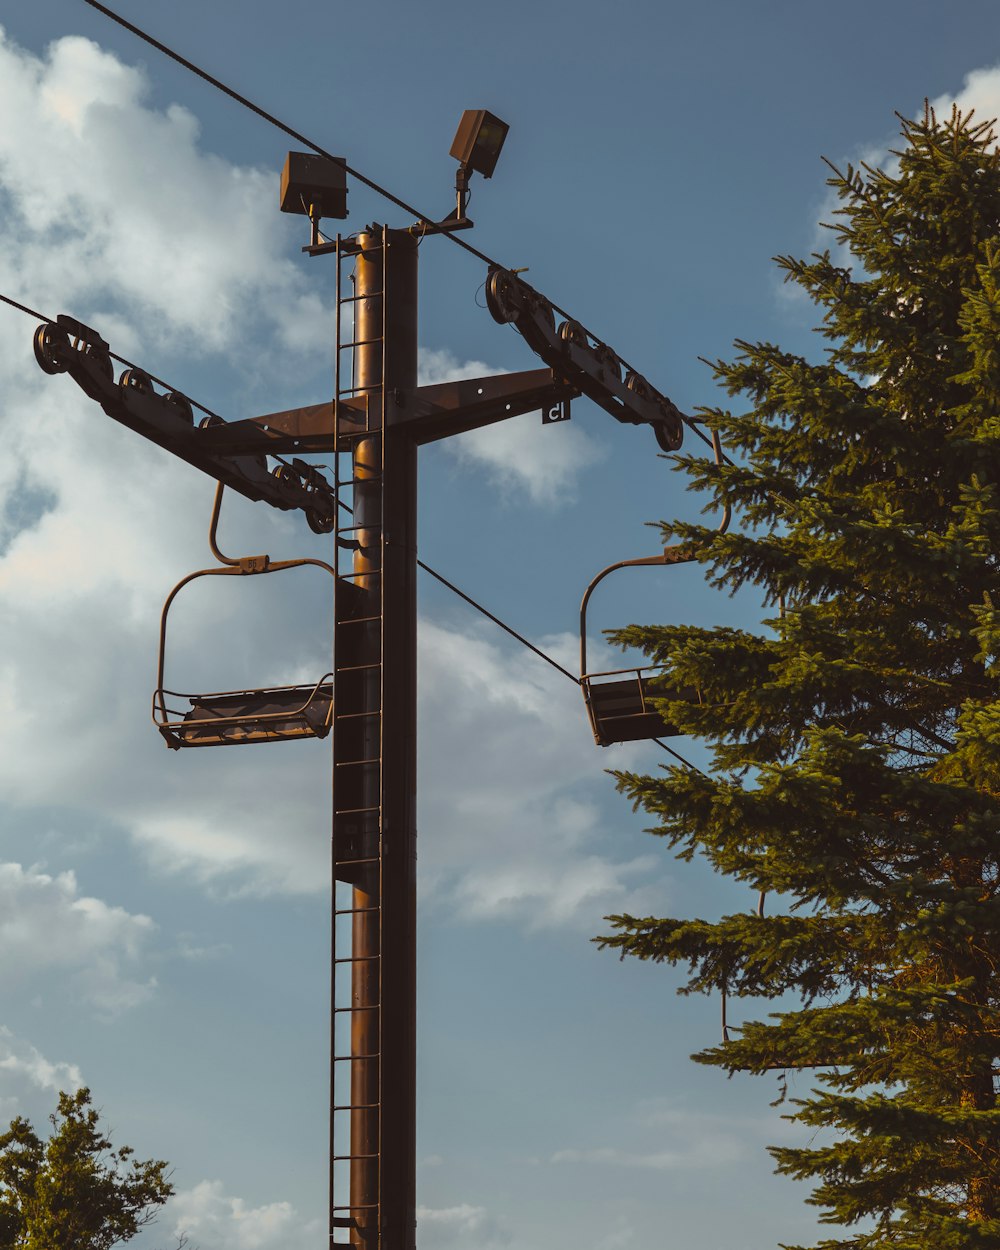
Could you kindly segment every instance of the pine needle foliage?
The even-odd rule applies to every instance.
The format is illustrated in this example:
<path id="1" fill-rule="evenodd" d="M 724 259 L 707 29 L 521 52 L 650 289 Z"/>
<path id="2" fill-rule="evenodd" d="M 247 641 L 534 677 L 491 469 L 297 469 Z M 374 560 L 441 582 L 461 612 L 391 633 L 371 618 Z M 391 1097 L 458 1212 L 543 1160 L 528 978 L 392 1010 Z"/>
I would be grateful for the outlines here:
<path id="1" fill-rule="evenodd" d="M 114 1149 L 86 1087 L 72 1093 L 60 1092 L 57 1111 L 50 1116 L 53 1132 L 44 1142 L 27 1119 L 18 1116 L 0 1137 L 0 1250 L 107 1250 L 127 1241 L 152 1222 L 158 1209 L 174 1192 L 166 1174 L 167 1163 L 155 1160 L 138 1161 L 128 1145 Z"/>
<path id="2" fill-rule="evenodd" d="M 928 108 L 919 120 L 902 120 L 902 142 L 889 169 L 832 167 L 838 248 L 807 259 L 777 258 L 787 280 L 803 288 L 822 312 L 823 360 L 818 364 L 768 343 L 738 342 L 735 362 L 715 364 L 717 379 L 745 409 L 704 411 L 737 462 L 720 466 L 690 455 L 680 462 L 693 487 L 732 504 L 741 523 L 722 535 L 696 523 L 665 524 L 664 538 L 689 544 L 718 588 L 759 587 L 774 613 L 759 629 L 630 626 L 614 637 L 668 668 L 671 686 L 697 688 L 700 702 L 663 701 L 670 719 L 713 750 L 711 776 L 675 767 L 654 776 L 618 773 L 619 787 L 659 822 L 655 829 L 683 860 L 702 854 L 717 871 L 771 896 L 769 908 L 712 921 L 615 916 L 601 944 L 635 957 L 688 967 L 686 991 L 786 1001 L 694 1059 L 731 1071 L 809 1070 L 810 1094 L 788 1103 L 791 1119 L 824 1132 L 807 1147 L 771 1149 L 779 1173 L 813 1182 L 810 1200 L 840 1235 L 816 1243 L 828 1250 L 996 1250 L 1000 1241 L 1000 680 L 1000 172 L 993 128 L 957 111 L 941 120 Z"/>

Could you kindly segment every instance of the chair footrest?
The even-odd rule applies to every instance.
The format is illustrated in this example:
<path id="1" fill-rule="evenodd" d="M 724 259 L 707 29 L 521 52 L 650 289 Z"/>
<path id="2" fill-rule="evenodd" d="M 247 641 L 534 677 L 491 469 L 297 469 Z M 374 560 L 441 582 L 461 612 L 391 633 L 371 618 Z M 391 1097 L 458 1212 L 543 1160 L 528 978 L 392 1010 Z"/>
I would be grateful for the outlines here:
<path id="1" fill-rule="evenodd" d="M 324 738 L 329 734 L 332 718 L 333 683 L 322 682 L 313 685 L 270 688 L 214 694 L 176 696 L 170 692 L 158 691 L 154 706 L 158 709 L 165 707 L 165 697 L 185 698 L 191 707 L 179 718 L 168 710 L 165 719 L 158 718 L 158 727 L 170 748 L 231 745 L 292 740 L 309 737 Z"/>

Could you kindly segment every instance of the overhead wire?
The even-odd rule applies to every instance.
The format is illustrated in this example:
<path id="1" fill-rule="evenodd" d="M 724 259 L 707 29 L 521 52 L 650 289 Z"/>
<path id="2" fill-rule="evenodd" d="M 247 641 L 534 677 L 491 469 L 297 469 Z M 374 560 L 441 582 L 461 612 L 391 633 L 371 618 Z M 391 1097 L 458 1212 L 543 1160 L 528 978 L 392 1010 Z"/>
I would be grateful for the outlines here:
<path id="1" fill-rule="evenodd" d="M 475 600 L 418 558 L 416 562 L 418 566 L 526 647 L 537 655 L 579 687 L 580 680 L 555 660 Z"/>
<path id="2" fill-rule="evenodd" d="M 130 369 L 138 369 L 153 381 L 167 390 L 182 394 L 192 406 L 209 416 L 221 420 L 225 420 L 221 416 L 189 396 L 169 382 L 156 376 L 133 362 L 109 350 L 108 357 Z M 32 317 L 33 319 L 51 324 L 57 324 L 55 318 L 49 317 L 0 292 L 0 301 Z"/>
<path id="3" fill-rule="evenodd" d="M 348 174 L 426 226 L 434 220 L 351 165 L 343 158 L 335 157 L 327 150 L 196 64 L 98 0 L 82 0 L 90 7 L 108 18 L 282 132 L 326 159 L 338 161 Z M 449 231 L 441 231 L 442 236 L 493 269 L 507 268 L 459 236 Z M 698 438 L 711 446 L 711 441 L 698 427 L 699 423 L 688 415 L 680 413 L 681 418 Z M 628 371 L 637 372 L 627 360 L 589 331 L 599 347 L 606 347 L 618 358 Z M 552 309 L 566 320 L 575 320 L 569 312 L 549 300 Z"/>
<path id="4" fill-rule="evenodd" d="M 579 687 L 582 681 L 546 653 L 439 573 L 418 558 L 416 562 L 418 566 L 499 627 Z M 650 740 L 689 769 L 705 777 L 709 775 L 657 737 Z"/>
<path id="5" fill-rule="evenodd" d="M 183 395 L 192 407 L 219 421 L 226 422 L 223 417 L 170 383 L 127 359 L 109 350 L 108 357 L 130 369 L 140 371 L 153 382 L 168 391 Z M 53 318 L 48 317 L 0 292 L 0 301 L 42 322 L 57 324 Z M 294 465 L 284 456 L 276 452 L 266 452 L 268 456 L 282 466 L 296 472 Z M 340 505 L 349 512 L 350 508 L 340 500 Z"/>
<path id="6" fill-rule="evenodd" d="M 47 321 L 51 320 L 38 312 L 6 295 L 0 293 L 0 301 L 40 321 Z"/>
<path id="7" fill-rule="evenodd" d="M 225 418 L 191 397 L 179 388 L 120 355 L 108 350 L 108 357 L 131 370 L 137 370 L 161 387 L 170 392 L 183 395 L 192 407 L 219 421 L 225 422 Z M 30 316 L 34 319 L 51 324 L 58 324 L 55 320 L 0 292 L 0 301 Z M 279 464 L 295 472 L 294 466 L 287 458 L 276 452 L 267 452 L 269 456 Z"/>
<path id="8" fill-rule="evenodd" d="M 437 571 L 418 558 L 416 562 L 420 568 L 504 631 L 579 687 L 580 679 L 521 634 Z M 53 324 L 53 319 L 1 292 L 0 301 L 40 322 Z M 653 738 L 655 743 L 691 770 L 707 775 L 700 769 L 659 739 Z M 205 406 L 185 395 L 192 406 L 220 420 L 224 420 Z M 143 369 L 150 379 L 168 390 L 177 390 L 171 384 Z M 108 352 L 111 358 L 131 369 L 140 368 L 132 362 L 114 353 Z M 281 464 L 289 463 L 281 456 L 269 453 Z M 346 510 L 350 511 L 349 505 L 342 503 Z"/>
<path id="9" fill-rule="evenodd" d="M 347 173 L 425 225 L 432 219 L 351 165 L 343 158 L 337 158 L 324 148 L 219 79 L 98 0 L 83 0 L 86 4 L 279 130 L 327 160 L 338 160 Z M 424 563 L 418 560 L 421 567 L 512 636 L 578 685 L 581 681 L 513 629 Z M 499 262 L 451 232 L 443 232 L 444 237 L 493 269 L 505 268 Z M 709 446 L 713 441 L 699 429 L 700 422 L 682 413 L 681 417 L 695 435 Z M 694 771 L 703 772 L 660 740 L 652 739 L 664 750 Z M 35 317 L 40 315 L 3 295 L 5 302 Z M 549 300 L 554 311 L 571 320 L 572 314 Z M 190 400 L 193 406 L 213 417 L 219 416 L 194 400 Z M 146 371 L 150 379 L 170 390 L 174 387 Z M 139 367 L 119 356 L 109 353 L 116 360 L 130 368 Z M 615 353 L 627 369 L 634 368 L 622 357 Z M 598 344 L 605 346 L 597 337 L 592 335 Z"/>
<path id="10" fill-rule="evenodd" d="M 330 160 L 339 160 L 347 173 L 406 212 L 422 221 L 432 220 L 417 209 L 340 158 L 336 158 L 325 149 L 278 118 L 116 12 L 97 0 L 84 0 L 85 3 L 223 93 L 290 137 L 308 147 L 318 155 Z M 500 267 L 497 262 L 462 239 L 449 234 L 452 241 L 488 265 Z"/>

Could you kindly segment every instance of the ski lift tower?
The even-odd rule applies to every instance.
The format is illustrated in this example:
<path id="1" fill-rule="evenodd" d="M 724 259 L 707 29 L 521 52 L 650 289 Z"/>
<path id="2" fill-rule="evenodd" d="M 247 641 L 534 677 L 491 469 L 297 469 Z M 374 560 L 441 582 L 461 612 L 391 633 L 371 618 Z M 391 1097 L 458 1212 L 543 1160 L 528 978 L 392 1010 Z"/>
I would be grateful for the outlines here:
<path id="1" fill-rule="evenodd" d="M 455 209 L 441 222 L 421 220 L 399 230 L 374 223 L 355 235 L 324 239 L 319 223 L 346 217 L 347 172 L 342 158 L 290 152 L 281 179 L 280 208 L 310 220 L 309 256 L 333 256 L 337 272 L 335 386 L 331 401 L 226 423 L 212 413 L 196 424 L 191 402 L 132 365 L 115 381 L 109 346 L 96 330 L 64 315 L 37 328 L 35 356 L 46 373 L 68 373 L 109 416 L 187 461 L 219 482 L 209 541 L 225 575 L 257 576 L 307 562 L 334 572 L 334 669 L 313 686 L 192 695 L 186 712 L 168 709 L 163 683 L 164 612 L 154 720 L 171 748 L 247 744 L 331 734 L 333 742 L 333 857 L 329 1244 L 376 1250 L 415 1250 L 416 1021 L 416 638 L 417 454 L 420 445 L 537 410 L 545 424 L 570 418 L 570 401 L 584 394 L 621 422 L 649 426 L 665 452 L 680 447 L 683 417 L 675 406 L 603 342 L 570 317 L 556 325 L 554 305 L 511 270 L 491 265 L 485 289 L 493 320 L 514 325 L 545 368 L 421 387 L 417 385 L 417 256 L 421 238 L 471 228 L 466 211 L 470 174 L 492 175 L 508 126 L 484 109 L 465 112 L 450 153 L 458 160 Z M 283 510 L 302 510 L 312 530 L 335 537 L 333 560 L 271 562 L 268 556 L 223 557 L 214 540 L 224 486 Z M 614 716 L 645 715 L 646 691 L 639 681 Z M 310 455 L 334 458 L 334 482 L 303 458 Z"/>

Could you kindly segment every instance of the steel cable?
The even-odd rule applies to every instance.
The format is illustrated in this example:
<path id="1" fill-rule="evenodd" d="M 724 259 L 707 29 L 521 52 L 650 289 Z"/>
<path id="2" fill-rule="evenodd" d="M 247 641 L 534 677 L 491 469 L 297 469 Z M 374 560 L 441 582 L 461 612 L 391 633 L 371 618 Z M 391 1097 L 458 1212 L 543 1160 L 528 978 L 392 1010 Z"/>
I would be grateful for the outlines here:
<path id="1" fill-rule="evenodd" d="M 490 620 L 569 679 L 579 686 L 580 680 L 547 654 L 467 594 L 461 590 L 442 575 L 431 568 L 418 558 L 417 565 Z"/>
<path id="2" fill-rule="evenodd" d="M 431 218 L 349 164 L 342 158 L 335 158 L 330 152 L 145 31 L 98 0 L 83 0 L 87 5 L 105 16 L 285 134 L 327 160 L 341 160 L 347 173 L 422 223 L 432 222 Z M 450 231 L 441 231 L 444 237 L 491 268 L 502 269 L 506 267 Z M 711 440 L 699 429 L 699 422 L 683 413 L 679 413 L 683 422 L 706 444 L 711 445 Z M 638 372 L 627 360 L 597 337 L 588 331 L 599 346 L 606 348 L 619 359 L 627 371 Z M 547 301 L 554 311 L 567 320 L 574 320 L 571 314 L 552 301 Z"/>
<path id="3" fill-rule="evenodd" d="M 459 597 L 522 644 L 579 687 L 582 681 L 566 669 L 551 657 L 475 600 L 418 558 L 416 562 L 419 567 L 444 585 Z M 649 739 L 690 770 L 707 777 L 705 772 L 658 738 Z"/>
<path id="4" fill-rule="evenodd" d="M 129 369 L 141 372 L 153 382 L 170 392 L 183 395 L 192 407 L 219 421 L 225 421 L 225 419 L 169 382 L 161 378 L 122 356 L 108 350 L 108 357 Z M 34 319 L 51 324 L 57 324 L 56 320 L 46 316 L 0 292 L 0 301 L 30 316 Z M 276 451 L 265 453 L 279 464 L 296 472 L 290 461 Z"/>
<path id="5" fill-rule="evenodd" d="M 580 680 L 547 654 L 438 572 L 417 558 L 418 566 L 499 627 L 570 680 L 579 688 Z M 52 319 L 0 292 L 0 301 L 39 321 L 52 323 Z M 659 739 L 652 738 L 655 743 L 677 759 L 689 769 L 707 776 L 703 771 Z M 139 368 L 135 364 L 109 351 L 111 357 L 129 368 Z M 169 390 L 176 389 L 166 382 L 144 370 L 153 381 Z M 194 407 L 212 416 L 218 415 L 196 401 L 187 397 Z M 285 463 L 281 457 L 275 456 L 281 463 Z"/>

